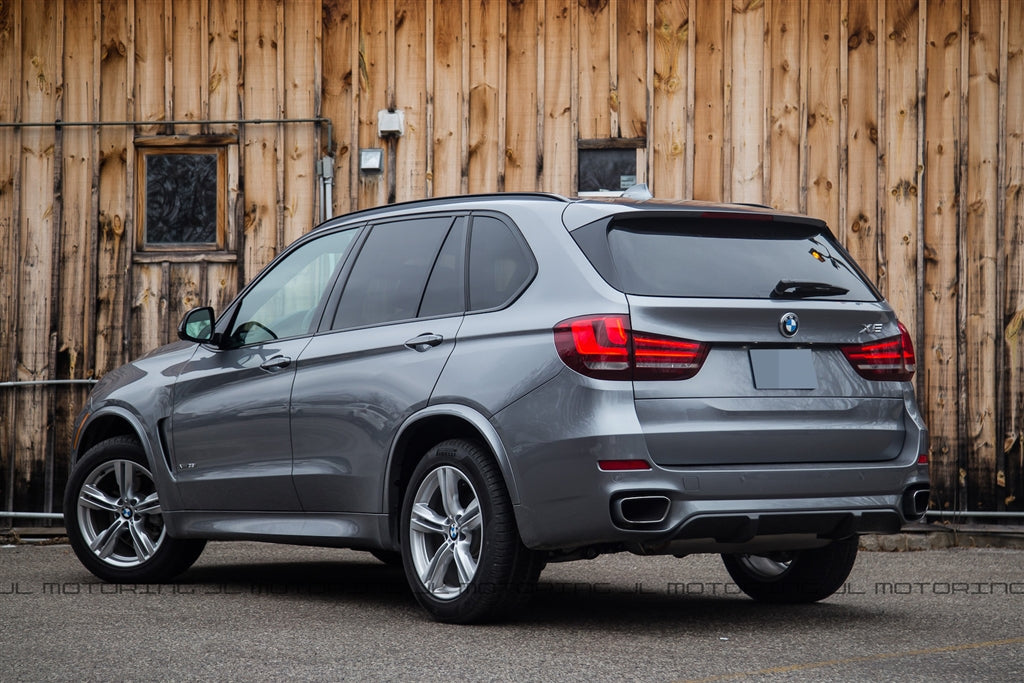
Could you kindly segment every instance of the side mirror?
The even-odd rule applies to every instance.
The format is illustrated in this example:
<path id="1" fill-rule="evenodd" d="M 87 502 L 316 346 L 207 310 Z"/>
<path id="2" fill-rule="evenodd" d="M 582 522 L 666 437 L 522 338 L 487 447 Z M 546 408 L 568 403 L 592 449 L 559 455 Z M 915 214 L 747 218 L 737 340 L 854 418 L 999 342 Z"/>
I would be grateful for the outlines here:
<path id="1" fill-rule="evenodd" d="M 193 309 L 186 313 L 178 327 L 177 332 L 179 339 L 199 343 L 210 343 L 214 337 L 214 310 L 210 307 L 200 307 Z"/>

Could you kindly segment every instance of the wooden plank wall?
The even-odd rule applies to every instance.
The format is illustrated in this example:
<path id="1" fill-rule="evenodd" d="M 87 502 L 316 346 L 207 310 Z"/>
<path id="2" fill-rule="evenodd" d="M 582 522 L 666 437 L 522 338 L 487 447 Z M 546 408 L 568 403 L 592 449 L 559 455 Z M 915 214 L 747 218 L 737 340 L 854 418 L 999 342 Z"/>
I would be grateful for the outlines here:
<path id="1" fill-rule="evenodd" d="M 197 0 L 16 0 L 0 3 L 0 121 L 143 121 L 135 127 L 0 127 L 0 240 L 10 246 L 0 258 L 0 381 L 97 377 L 133 354 L 167 340 L 181 312 L 200 301 L 222 308 L 244 282 L 317 219 L 316 160 L 326 153 L 335 156 L 334 213 L 427 196 L 506 190 L 575 193 L 578 139 L 641 139 L 637 173 L 659 197 L 759 202 L 824 218 L 888 297 L 917 341 L 919 399 L 931 432 L 935 504 L 942 509 L 1024 510 L 1024 3 L 1013 0 Z M 136 258 L 136 135 L 237 134 L 229 155 L 228 250 L 239 255 L 210 262 Z M 63 482 L 70 422 L 84 395 L 81 389 L 16 388 L 0 392 L 0 473 L 4 506 L 35 510 L 54 505 Z M 329 117 L 333 138 L 317 126 L 202 123 L 209 120 Z M 377 137 L 377 113 L 384 108 L 405 113 L 405 136 L 395 141 Z M 386 171 L 376 177 L 358 173 L 357 150 L 365 146 L 385 148 Z M 197 122 L 176 127 L 159 123 L 173 119 Z"/>

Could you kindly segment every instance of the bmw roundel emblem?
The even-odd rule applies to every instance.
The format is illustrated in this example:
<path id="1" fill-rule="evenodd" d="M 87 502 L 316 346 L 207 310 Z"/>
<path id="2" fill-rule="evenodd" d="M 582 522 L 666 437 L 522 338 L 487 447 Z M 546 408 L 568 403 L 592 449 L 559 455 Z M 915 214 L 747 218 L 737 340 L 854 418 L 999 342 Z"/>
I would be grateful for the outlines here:
<path id="1" fill-rule="evenodd" d="M 796 314 L 791 312 L 786 312 L 781 318 L 779 322 L 779 329 L 782 335 L 788 338 L 793 337 L 797 332 L 799 328 L 799 320 Z"/>

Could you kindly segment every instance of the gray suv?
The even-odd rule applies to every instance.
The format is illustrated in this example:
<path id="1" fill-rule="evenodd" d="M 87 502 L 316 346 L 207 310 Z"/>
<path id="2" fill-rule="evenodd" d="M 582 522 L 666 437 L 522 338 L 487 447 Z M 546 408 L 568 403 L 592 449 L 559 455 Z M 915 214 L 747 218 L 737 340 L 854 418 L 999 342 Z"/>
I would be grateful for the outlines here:
<path id="1" fill-rule="evenodd" d="M 578 200 L 547 194 L 495 194 L 401 203 L 331 219 L 292 245 L 264 270 L 218 318 L 209 307 L 187 313 L 175 342 L 107 374 L 92 393 L 77 423 L 64 509 L 71 545 L 85 566 L 104 581 L 165 581 L 190 567 L 208 540 L 240 539 L 357 548 L 403 567 L 415 597 L 436 620 L 472 622 L 500 617 L 529 597 L 545 564 L 623 551 L 645 554 L 721 553 L 735 584 L 755 599 L 782 602 L 820 601 L 843 585 L 855 561 L 858 533 L 891 533 L 923 515 L 928 503 L 928 437 L 910 383 L 916 364 L 910 335 L 822 221 L 760 207 L 638 199 Z"/>

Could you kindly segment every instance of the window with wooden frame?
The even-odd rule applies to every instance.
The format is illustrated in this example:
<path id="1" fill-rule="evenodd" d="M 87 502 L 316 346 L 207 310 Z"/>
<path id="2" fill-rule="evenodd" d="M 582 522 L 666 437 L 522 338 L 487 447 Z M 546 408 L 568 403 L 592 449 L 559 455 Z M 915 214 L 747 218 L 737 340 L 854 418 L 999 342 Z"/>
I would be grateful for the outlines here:
<path id="1" fill-rule="evenodd" d="M 157 252 L 190 252 L 221 251 L 226 248 L 227 226 L 227 205 L 228 145 L 237 142 L 233 137 L 215 136 L 164 136 L 156 138 L 140 138 L 135 141 L 137 153 L 137 218 L 136 251 Z"/>
<path id="2" fill-rule="evenodd" d="M 642 168 L 639 151 L 646 147 L 646 138 L 610 138 L 608 139 L 582 139 L 578 141 L 578 160 L 577 189 L 581 196 L 608 194 L 618 194 L 639 182 L 645 182 L 637 171 Z"/>

